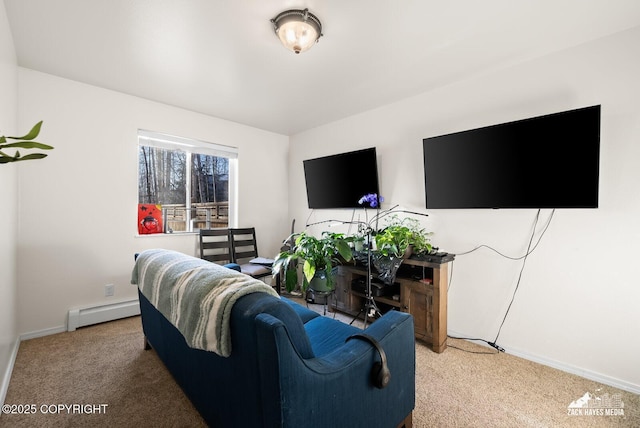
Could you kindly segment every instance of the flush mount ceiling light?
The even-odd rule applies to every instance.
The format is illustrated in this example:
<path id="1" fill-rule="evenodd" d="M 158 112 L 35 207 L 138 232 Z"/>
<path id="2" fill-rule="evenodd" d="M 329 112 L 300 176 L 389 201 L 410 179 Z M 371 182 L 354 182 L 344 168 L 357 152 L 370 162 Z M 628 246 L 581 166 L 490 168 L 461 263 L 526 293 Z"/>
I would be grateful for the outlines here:
<path id="1" fill-rule="evenodd" d="M 285 47 L 297 54 L 308 50 L 315 44 L 322 35 L 322 25 L 319 19 L 306 9 L 302 10 L 297 10 L 293 9 L 282 12 L 270 21 L 273 23 L 275 32 Z"/>

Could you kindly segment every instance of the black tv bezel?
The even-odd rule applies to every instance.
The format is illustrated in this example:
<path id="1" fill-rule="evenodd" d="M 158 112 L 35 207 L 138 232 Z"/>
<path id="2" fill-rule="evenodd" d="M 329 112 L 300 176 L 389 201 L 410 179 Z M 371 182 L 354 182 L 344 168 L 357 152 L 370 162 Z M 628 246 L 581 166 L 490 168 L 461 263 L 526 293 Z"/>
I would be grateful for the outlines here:
<path id="1" fill-rule="evenodd" d="M 361 149 L 303 160 L 303 168 L 305 179 L 305 184 L 307 195 L 307 201 L 309 209 L 345 209 L 366 208 L 358 203 L 358 199 L 368 193 L 375 193 L 379 195 L 379 178 L 377 160 L 377 151 L 375 147 Z M 347 203 L 319 204 L 316 197 L 310 197 L 310 186 L 308 172 L 308 165 L 321 162 L 337 163 L 346 156 L 357 157 L 361 157 L 368 153 L 372 153 L 373 157 L 372 162 L 366 165 L 356 162 L 352 165 L 354 171 L 365 170 L 374 177 L 374 183 L 370 191 L 354 192 L 353 198 L 353 202 Z"/>
<path id="2" fill-rule="evenodd" d="M 600 154 L 601 138 L 601 105 L 593 105 L 524 119 L 435 136 L 423 139 L 423 156 L 425 203 L 426 209 L 554 209 L 595 209 L 599 207 Z M 565 203 L 551 202 L 554 198 L 547 198 L 548 203 L 540 203 L 536 201 L 529 203 L 494 203 L 470 204 L 458 202 L 454 204 L 450 203 L 444 204 L 440 201 L 430 204 L 429 193 L 431 189 L 428 175 L 427 154 L 427 144 L 440 140 L 450 139 L 459 136 L 468 136 L 477 132 L 480 140 L 484 135 L 480 134 L 493 130 L 516 129 L 522 129 L 538 122 L 547 122 L 559 119 L 570 114 L 582 114 L 586 117 L 593 115 L 589 124 L 595 128 L 595 133 L 589 136 L 593 138 L 590 148 L 593 152 L 595 163 L 592 167 L 591 177 L 594 182 L 590 185 L 595 186 L 589 190 L 589 196 L 579 203 L 572 202 L 568 199 Z M 563 147 L 563 150 L 569 150 L 569 147 Z M 567 132 L 564 128 L 561 132 Z"/>

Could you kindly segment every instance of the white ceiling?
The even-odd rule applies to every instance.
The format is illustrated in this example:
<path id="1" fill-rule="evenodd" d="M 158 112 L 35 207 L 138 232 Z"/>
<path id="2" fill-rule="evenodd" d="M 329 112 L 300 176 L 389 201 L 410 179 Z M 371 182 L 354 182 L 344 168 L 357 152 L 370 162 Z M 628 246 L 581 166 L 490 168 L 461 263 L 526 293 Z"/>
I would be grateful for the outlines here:
<path id="1" fill-rule="evenodd" d="M 20 66 L 172 105 L 286 135 L 290 135 L 494 69 L 559 50 L 640 25 L 640 0 L 299 0 L 4 0 Z M 324 37 L 309 51 L 298 56 L 282 48 L 269 20 L 285 9 L 307 7 L 322 20 Z"/>

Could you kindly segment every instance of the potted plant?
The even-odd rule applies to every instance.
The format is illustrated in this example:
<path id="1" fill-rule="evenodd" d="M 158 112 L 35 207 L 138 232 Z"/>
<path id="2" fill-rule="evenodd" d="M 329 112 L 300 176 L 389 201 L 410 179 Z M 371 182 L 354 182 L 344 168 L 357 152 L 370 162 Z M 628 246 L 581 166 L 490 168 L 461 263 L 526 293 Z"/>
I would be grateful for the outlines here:
<path id="1" fill-rule="evenodd" d="M 367 239 L 367 234 L 366 229 L 363 224 L 358 224 L 357 232 L 352 235 L 346 237 L 352 248 L 354 252 L 360 252 L 364 251 L 365 246 Z"/>
<path id="2" fill-rule="evenodd" d="M 419 223 L 416 219 L 408 218 L 401 219 L 396 215 L 392 215 L 388 221 L 388 225 L 375 235 L 376 246 L 379 253 L 385 256 L 390 256 L 400 258 L 408 258 L 412 253 L 421 254 L 430 252 L 432 248 L 429 238 L 431 234 L 426 232 L 420 227 Z"/>
<path id="3" fill-rule="evenodd" d="M 396 214 L 390 217 L 387 226 L 375 235 L 375 240 L 377 248 L 372 257 L 372 261 L 379 273 L 379 278 L 385 283 L 391 285 L 395 280 L 395 275 L 403 260 L 409 257 L 412 253 L 421 254 L 432 251 L 432 246 L 429 240 L 430 233 L 425 232 L 420 226 L 417 220 L 410 218 L 400 219 Z"/>
<path id="4" fill-rule="evenodd" d="M 274 275 L 278 275 L 284 271 L 286 289 L 290 292 L 298 285 L 298 275 L 297 262 L 302 264 L 303 279 L 302 284 L 302 290 L 305 291 L 309 288 L 315 291 L 329 291 L 333 289 L 333 278 L 331 272 L 332 267 L 341 262 L 340 258 L 346 261 L 351 260 L 352 254 L 348 239 L 342 233 L 335 233 L 323 232 L 320 238 L 303 232 L 296 237 L 294 245 L 291 250 L 279 253 L 274 262 L 273 269 Z"/>

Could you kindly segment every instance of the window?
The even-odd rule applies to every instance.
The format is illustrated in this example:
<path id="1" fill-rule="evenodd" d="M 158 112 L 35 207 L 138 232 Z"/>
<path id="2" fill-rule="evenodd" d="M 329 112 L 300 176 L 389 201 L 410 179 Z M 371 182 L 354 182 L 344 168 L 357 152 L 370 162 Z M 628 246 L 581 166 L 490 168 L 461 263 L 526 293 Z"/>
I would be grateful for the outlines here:
<path id="1" fill-rule="evenodd" d="M 141 130 L 138 133 L 139 156 L 138 191 L 138 229 L 140 234 L 194 232 L 202 228 L 229 227 L 230 212 L 234 212 L 233 200 L 237 152 L 236 148 Z"/>

